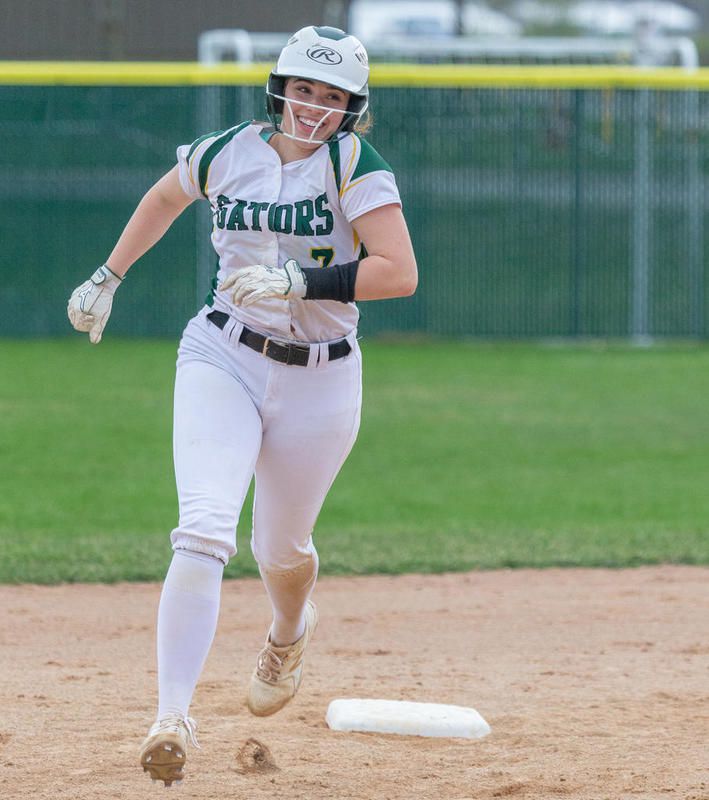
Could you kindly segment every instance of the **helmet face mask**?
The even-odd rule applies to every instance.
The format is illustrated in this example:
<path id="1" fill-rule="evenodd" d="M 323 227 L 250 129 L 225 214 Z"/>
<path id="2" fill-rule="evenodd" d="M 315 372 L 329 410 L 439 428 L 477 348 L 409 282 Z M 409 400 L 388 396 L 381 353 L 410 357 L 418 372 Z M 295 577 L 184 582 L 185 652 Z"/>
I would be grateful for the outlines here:
<path id="1" fill-rule="evenodd" d="M 289 103 L 294 102 L 285 97 L 286 78 L 297 78 L 324 83 L 349 93 L 349 103 L 343 114 L 342 122 L 328 140 L 337 139 L 342 132 L 352 131 L 368 107 L 368 60 L 366 51 L 358 39 L 335 28 L 310 26 L 300 30 L 291 37 L 281 53 L 276 66 L 269 77 L 266 89 L 267 113 L 276 130 L 291 138 L 308 143 L 323 142 L 314 137 L 321 126 L 316 126 L 308 138 L 300 137 L 282 130 L 284 112 L 291 115 L 291 124 L 294 118 Z M 322 109 L 319 105 L 298 101 L 298 105 Z M 327 113 L 323 118 L 322 123 L 328 118 Z M 330 107 L 327 112 L 335 112 Z"/>

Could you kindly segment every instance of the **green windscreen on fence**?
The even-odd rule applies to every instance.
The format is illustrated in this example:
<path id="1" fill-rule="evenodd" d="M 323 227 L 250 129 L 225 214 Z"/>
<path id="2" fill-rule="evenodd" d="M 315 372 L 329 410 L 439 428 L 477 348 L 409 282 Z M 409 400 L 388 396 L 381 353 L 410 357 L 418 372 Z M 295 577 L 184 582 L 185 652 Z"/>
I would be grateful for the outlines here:
<path id="1" fill-rule="evenodd" d="M 689 89 L 378 86 L 372 92 L 374 127 L 368 138 L 394 168 L 419 263 L 420 286 L 414 298 L 360 304 L 363 333 L 429 333 L 450 336 L 518 337 L 635 336 L 705 336 L 707 303 L 704 231 L 707 223 L 706 172 L 709 155 L 709 93 Z M 71 333 L 65 310 L 69 292 L 103 262 L 143 193 L 175 163 L 175 148 L 204 134 L 263 114 L 263 86 L 39 86 L 0 85 L 0 336 L 65 335 Z M 216 263 L 209 241 L 211 217 L 206 201 L 191 206 L 156 247 L 131 270 L 115 304 L 109 331 L 115 335 L 176 335 L 201 305 Z"/>

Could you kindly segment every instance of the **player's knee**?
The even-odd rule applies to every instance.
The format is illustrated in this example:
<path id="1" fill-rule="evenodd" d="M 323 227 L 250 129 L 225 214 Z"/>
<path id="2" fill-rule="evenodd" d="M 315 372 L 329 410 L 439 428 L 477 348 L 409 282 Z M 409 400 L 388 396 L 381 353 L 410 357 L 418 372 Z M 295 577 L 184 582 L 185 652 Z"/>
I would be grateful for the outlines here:
<path id="1" fill-rule="evenodd" d="M 281 544 L 276 547 L 266 545 L 253 538 L 251 544 L 252 552 L 261 572 L 274 573 L 299 572 L 304 573 L 317 573 L 318 567 L 318 555 L 310 537 L 305 545 L 294 543 Z"/>
<path id="2" fill-rule="evenodd" d="M 171 537 L 172 546 L 174 551 L 183 551 L 219 559 L 226 566 L 231 558 L 236 554 L 236 546 L 230 542 L 226 542 L 214 536 L 204 535 L 195 532 L 178 529 L 173 530 Z"/>
<path id="3" fill-rule="evenodd" d="M 236 554 L 236 528 L 240 507 L 239 503 L 232 498 L 227 498 L 202 486 L 189 491 L 183 490 L 180 497 L 180 512 L 178 524 L 171 534 L 173 549 L 183 549 L 204 554 L 218 558 L 226 564 Z"/>

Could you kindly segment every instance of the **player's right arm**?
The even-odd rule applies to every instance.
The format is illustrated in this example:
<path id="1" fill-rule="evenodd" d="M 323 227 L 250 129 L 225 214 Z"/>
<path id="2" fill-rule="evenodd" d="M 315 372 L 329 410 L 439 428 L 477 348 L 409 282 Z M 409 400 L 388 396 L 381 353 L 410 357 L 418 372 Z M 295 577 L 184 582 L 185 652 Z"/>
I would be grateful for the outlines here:
<path id="1" fill-rule="evenodd" d="M 163 236 L 175 220 L 194 199 L 185 193 L 180 183 L 177 165 L 155 184 L 145 194 L 124 229 L 119 239 L 104 265 L 97 270 L 90 279 L 75 289 L 69 300 L 67 312 L 71 323 L 76 330 L 89 333 L 90 341 L 95 344 L 99 342 L 111 311 L 113 295 L 129 268 Z"/>

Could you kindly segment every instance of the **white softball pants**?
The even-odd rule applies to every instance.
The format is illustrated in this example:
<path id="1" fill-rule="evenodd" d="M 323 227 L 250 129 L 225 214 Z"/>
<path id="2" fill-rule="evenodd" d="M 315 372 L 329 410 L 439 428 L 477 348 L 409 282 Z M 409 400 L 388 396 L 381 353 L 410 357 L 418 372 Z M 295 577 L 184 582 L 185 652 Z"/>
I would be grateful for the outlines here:
<path id="1" fill-rule="evenodd" d="M 222 330 L 206 320 L 207 307 L 187 324 L 179 347 L 174 400 L 174 459 L 179 506 L 179 523 L 170 536 L 173 547 L 217 557 L 225 564 L 237 553 L 236 526 L 250 482 L 255 474 L 255 487 L 251 544 L 254 557 L 262 570 L 288 570 L 317 557 L 312 540 L 313 528 L 327 493 L 351 449 L 359 429 L 361 405 L 361 355 L 354 333 L 348 339 L 353 350 L 344 358 L 327 362 L 327 344 L 313 345 L 308 367 L 280 364 L 238 342 L 243 326 L 232 318 Z"/>

